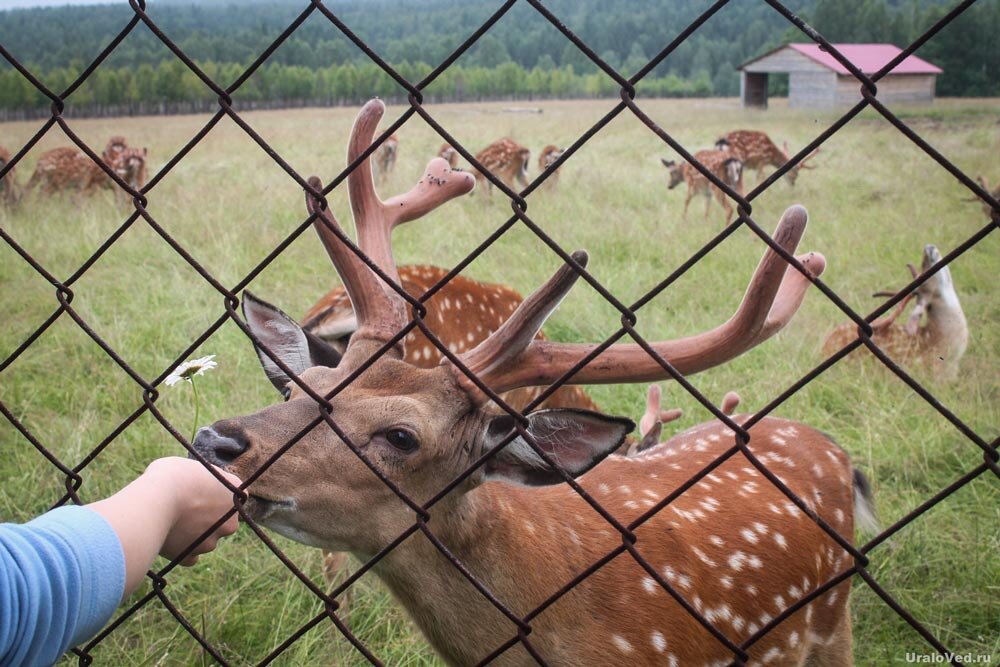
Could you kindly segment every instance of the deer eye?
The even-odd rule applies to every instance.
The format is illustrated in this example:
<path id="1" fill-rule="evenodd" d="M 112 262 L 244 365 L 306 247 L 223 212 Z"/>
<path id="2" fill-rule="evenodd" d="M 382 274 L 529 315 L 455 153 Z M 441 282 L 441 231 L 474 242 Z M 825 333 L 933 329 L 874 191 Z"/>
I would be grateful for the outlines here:
<path id="1" fill-rule="evenodd" d="M 386 440 L 394 447 L 404 452 L 411 452 L 416 450 L 419 446 L 416 436 L 411 432 L 407 430 L 399 428 L 394 428 L 386 431 L 385 436 Z"/>
<path id="2" fill-rule="evenodd" d="M 289 400 L 291 392 L 291 387 L 287 385 L 281 389 L 281 393 L 287 403 L 288 399 Z"/>

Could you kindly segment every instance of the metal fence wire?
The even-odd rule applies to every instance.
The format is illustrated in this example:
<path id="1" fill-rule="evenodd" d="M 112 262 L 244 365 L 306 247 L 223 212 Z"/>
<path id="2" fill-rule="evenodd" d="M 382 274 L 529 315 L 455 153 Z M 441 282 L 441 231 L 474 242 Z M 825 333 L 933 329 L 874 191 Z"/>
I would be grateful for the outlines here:
<path id="1" fill-rule="evenodd" d="M 142 389 L 143 403 L 75 465 L 61 461 L 0 401 L 0 410 L 17 431 L 64 476 L 66 492 L 56 505 L 77 502 L 85 472 L 105 449 L 147 411 L 154 416 L 168 433 L 193 454 L 191 443 L 158 411 L 159 388 L 171 370 L 193 353 L 229 319 L 253 339 L 238 311 L 241 291 L 318 217 L 311 214 L 249 274 L 232 287 L 222 284 L 164 229 L 146 208 L 160 181 L 227 115 L 303 189 L 321 201 L 396 130 L 416 114 L 481 172 L 510 200 L 511 217 L 420 299 L 396 288 L 416 314 L 403 333 L 417 327 L 466 374 L 470 372 L 423 323 L 424 303 L 518 222 L 566 261 L 571 258 L 528 214 L 530 196 L 555 169 L 545 171 L 518 193 L 481 166 L 423 105 L 423 91 L 510 10 L 518 0 L 508 0 L 422 81 L 409 82 L 344 24 L 321 0 L 312 0 L 239 78 L 225 87 L 213 80 L 163 32 L 147 11 L 145 0 L 128 0 L 135 15 L 66 90 L 54 93 L 0 44 L 0 54 L 51 102 L 51 116 L 0 172 L 2 179 L 55 124 L 130 197 L 135 212 L 66 280 L 54 276 L 1 227 L 3 241 L 55 288 L 56 307 L 52 314 L 0 364 L 1 374 L 65 314 Z M 571 145 L 554 164 L 557 169 L 618 115 L 628 111 L 725 193 L 738 206 L 738 218 L 633 306 L 623 304 L 575 262 L 575 270 L 621 313 L 621 328 L 562 378 L 568 377 L 610 344 L 626 336 L 641 344 L 663 369 L 736 434 L 734 446 L 656 504 L 649 516 L 663 509 L 729 457 L 741 454 L 852 557 L 848 568 L 812 590 L 740 644 L 732 642 L 669 583 L 656 574 L 657 583 L 681 603 L 694 618 L 732 652 L 732 665 L 747 665 L 749 648 L 791 615 L 847 578 L 859 577 L 942 656 L 952 656 L 947 647 L 888 593 L 868 570 L 868 553 L 953 493 L 989 471 L 1000 479 L 998 440 L 987 441 L 943 405 L 934 395 L 889 358 L 872 340 L 871 322 L 894 307 L 933 272 L 922 273 L 891 299 L 866 316 L 855 311 L 819 278 L 810 278 L 816 288 L 857 324 L 859 338 L 794 382 L 744 424 L 736 424 L 649 347 L 633 327 L 638 319 L 633 311 L 675 281 L 719 243 L 744 225 L 800 272 L 806 273 L 753 219 L 753 200 L 867 107 L 871 107 L 997 213 L 1000 205 L 989 193 L 926 142 L 878 99 L 878 83 L 886 74 L 976 2 L 964 0 L 875 74 L 863 74 L 821 35 L 777 0 L 766 0 L 771 7 L 844 66 L 856 78 L 863 98 L 745 197 L 720 180 L 647 115 L 636 98 L 636 85 L 730 0 L 718 0 L 631 77 L 624 76 L 599 56 L 539 0 L 523 0 L 618 84 L 621 100 Z M 982 450 L 983 461 L 862 546 L 852 546 L 853 536 L 838 534 L 770 471 L 750 449 L 747 429 L 856 348 L 863 345 L 966 438 Z M 298 173 L 234 109 L 233 95 L 308 18 L 317 13 L 322 15 L 408 93 L 409 108 L 366 151 L 320 191 Z M 140 190 L 133 189 L 77 135 L 63 114 L 74 92 L 139 24 L 143 24 L 218 97 L 218 109 L 199 132 Z M 141 219 L 220 294 L 222 308 L 219 316 L 161 375 L 149 380 L 136 371 L 74 308 L 74 285 L 120 237 Z M 625 552 L 651 574 L 656 570 L 643 558 L 635 531 L 645 518 L 628 525 L 620 524 L 578 485 L 571 484 L 621 536 L 621 544 L 585 569 L 535 609 L 522 616 L 509 609 L 436 538 L 430 525 L 435 502 L 473 471 L 468 470 L 423 506 L 392 488 L 414 512 L 413 526 L 331 591 L 324 591 L 296 566 L 242 508 L 247 496 L 242 487 L 234 489 L 235 508 L 217 522 L 218 527 L 234 512 L 323 604 L 323 610 L 291 634 L 258 664 L 269 664 L 311 629 L 328 620 L 371 664 L 383 664 L 338 615 L 338 597 L 407 537 L 421 531 L 456 568 L 456 576 L 465 577 L 518 628 L 509 640 L 481 659 L 484 665 L 520 643 L 539 664 L 548 664 L 531 643 L 532 620 L 583 581 Z M 228 665 L 227 659 L 172 602 L 167 592 L 171 572 L 196 545 L 161 569 L 147 573 L 153 589 L 118 614 L 114 621 L 85 645 L 72 649 L 83 666 L 93 662 L 92 651 L 141 609 L 158 601 L 218 663 Z M 283 370 L 319 404 L 318 417 L 261 466 L 258 476 L 310 429 L 323 421 L 340 435 L 328 401 L 342 386 L 325 396 L 316 393 L 287 368 Z M 948 265 L 1000 226 L 995 218 L 945 256 L 939 266 Z M 361 251 L 352 248 L 367 265 L 375 266 Z M 522 425 L 524 416 L 506 407 Z M 476 381 L 501 406 L 500 398 Z M 371 358 L 352 378 L 374 362 Z"/>

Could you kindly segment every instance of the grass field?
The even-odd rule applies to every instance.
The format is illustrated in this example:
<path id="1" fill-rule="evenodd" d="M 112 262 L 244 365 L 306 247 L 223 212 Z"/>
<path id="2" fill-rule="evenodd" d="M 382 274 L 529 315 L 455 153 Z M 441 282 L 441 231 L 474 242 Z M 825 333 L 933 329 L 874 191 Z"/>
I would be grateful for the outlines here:
<path id="1" fill-rule="evenodd" d="M 790 203 L 805 204 L 812 218 L 801 249 L 822 251 L 829 261 L 824 281 L 863 314 L 877 305 L 870 292 L 904 285 L 926 242 L 948 252 L 980 229 L 987 219 L 958 182 L 879 116 L 866 112 L 833 137 L 793 188 L 781 181 L 754 202 L 754 218 L 770 230 Z M 660 159 L 672 153 L 626 110 L 565 165 L 558 188 L 544 188 L 530 197 L 528 214 L 566 249 L 587 248 L 593 274 L 626 304 L 637 299 L 722 229 L 721 210 L 713 203 L 706 223 L 700 199 L 682 221 L 683 187 L 669 192 Z M 888 526 L 982 461 L 982 452 L 895 376 L 854 354 L 800 391 L 777 411 L 834 435 L 872 479 L 882 523 Z M 870 571 L 877 580 L 954 652 L 1000 656 L 1000 482 L 987 472 L 872 552 Z M 151 215 L 225 286 L 237 283 L 305 219 L 301 190 L 240 128 L 226 118 L 149 194 Z M 221 297 L 140 219 L 74 285 L 74 308 L 145 378 L 154 378 L 224 311 Z M 75 465 L 142 404 L 142 391 L 65 314 L 0 376 L 0 400 L 62 461 Z M 168 596 L 233 664 L 257 663 L 322 607 L 246 529 L 195 568 L 170 574 Z M 908 367 L 953 412 L 988 442 L 1000 436 L 1000 236 L 993 233 L 954 264 L 952 271 L 972 333 L 957 381 L 944 384 L 918 367 Z M 748 410 L 759 408 L 820 362 L 824 334 L 847 318 L 815 289 L 785 332 L 727 365 L 693 377 L 694 384 L 716 400 L 736 388 Z M 676 337 L 708 328 L 730 316 L 764 247 L 751 233 L 741 229 L 639 313 L 639 330 L 648 338 Z M 0 225 L 58 278 L 66 279 L 117 229 L 129 212 L 107 192 L 89 200 L 28 198 L 16 212 L 0 211 Z M 432 106 L 434 116 L 473 151 L 506 134 L 538 152 L 546 143 L 569 144 L 613 105 L 613 101 L 547 102 L 541 115 L 503 113 L 499 104 Z M 762 128 L 797 150 L 836 118 L 778 107 L 766 112 L 744 112 L 732 100 L 643 102 L 643 109 L 691 151 L 710 146 L 719 134 L 741 127 Z M 926 140 L 968 173 L 1000 178 L 998 100 L 939 101 L 931 108 L 904 108 L 902 115 Z M 331 178 L 341 169 L 354 108 L 247 113 L 244 117 L 300 174 Z M 507 218 L 511 210 L 501 197 L 471 196 L 449 205 L 396 233 L 396 260 L 453 266 Z M 246 338 L 229 322 L 191 356 L 216 354 L 220 367 L 201 379 L 202 423 L 249 412 L 277 400 Z M 96 665 L 198 665 L 212 661 L 161 605 L 152 602 L 95 649 Z M 58 472 L 4 420 L 0 426 L 0 519 L 21 521 L 47 509 L 64 490 Z M 360 638 L 388 665 L 437 665 L 425 643 L 372 576 L 363 578 L 349 620 Z M 252 291 L 298 315 L 337 280 L 312 230 L 307 230 L 251 284 Z M 53 288 L 6 245 L 0 245 L 0 311 L 5 313 L 0 358 L 5 358 L 58 307 Z M 139 473 L 151 458 L 183 452 L 155 420 L 145 413 L 84 471 L 83 499 L 97 499 Z M 859 580 L 853 599 L 855 654 L 859 665 L 901 664 L 906 652 L 928 653 L 932 649 Z M 509 284 L 526 294 L 560 263 L 526 228 L 516 226 L 466 270 L 470 277 Z M 77 132 L 99 151 L 112 133 L 148 147 L 154 174 L 208 119 L 183 116 L 72 122 Z M 600 341 L 619 327 L 614 309 L 581 282 L 546 327 L 552 338 L 570 341 Z M 297 641 L 275 663 L 283 665 L 366 665 L 330 624 L 322 624 Z M 400 160 L 386 192 L 407 190 L 442 142 L 417 116 L 400 131 Z M 645 386 L 596 387 L 592 394 L 608 412 L 639 417 Z M 190 387 L 162 388 L 158 405 L 182 433 L 190 432 L 193 410 Z M 315 580 L 321 582 L 319 552 L 275 536 L 276 543 Z M 676 387 L 666 386 L 666 402 L 686 409 L 678 429 L 707 419 L 707 413 Z M 38 127 L 35 123 L 0 124 L 0 144 L 16 151 Z M 42 150 L 69 143 L 56 129 L 18 166 L 24 182 Z M 343 187 L 332 198 L 342 224 L 350 218 Z"/>

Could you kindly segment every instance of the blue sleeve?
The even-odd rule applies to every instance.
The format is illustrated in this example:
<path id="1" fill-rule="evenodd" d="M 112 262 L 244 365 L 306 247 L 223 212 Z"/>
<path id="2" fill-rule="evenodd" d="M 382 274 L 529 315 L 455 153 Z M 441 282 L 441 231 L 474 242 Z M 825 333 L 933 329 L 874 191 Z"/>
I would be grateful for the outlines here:
<path id="1" fill-rule="evenodd" d="M 24 525 L 0 524 L 0 667 L 52 664 L 70 647 L 80 643 L 97 633 L 111 617 L 124 592 L 125 574 L 124 553 L 118 537 L 108 522 L 98 514 L 84 507 L 70 506 L 53 510 Z"/>

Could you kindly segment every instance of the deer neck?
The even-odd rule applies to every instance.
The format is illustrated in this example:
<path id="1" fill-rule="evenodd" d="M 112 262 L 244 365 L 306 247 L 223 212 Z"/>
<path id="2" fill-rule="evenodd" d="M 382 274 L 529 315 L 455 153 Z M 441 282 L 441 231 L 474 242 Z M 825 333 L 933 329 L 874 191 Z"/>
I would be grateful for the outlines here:
<path id="1" fill-rule="evenodd" d="M 527 489 L 494 482 L 485 484 L 461 497 L 450 506 L 431 510 L 432 518 L 428 526 L 433 533 L 476 579 L 516 615 L 526 614 L 544 599 L 542 592 L 555 590 L 556 583 L 568 580 L 572 565 L 540 553 L 539 536 L 526 524 L 545 510 L 531 499 L 536 494 L 546 494 L 544 489 Z M 491 651 L 516 635 L 517 627 L 479 592 L 439 550 L 419 531 L 386 556 L 375 569 L 434 648 L 449 665 L 476 664 Z M 495 664 L 506 664 L 521 657 L 522 650 L 514 646 Z"/>

